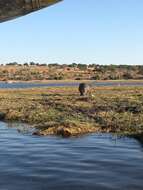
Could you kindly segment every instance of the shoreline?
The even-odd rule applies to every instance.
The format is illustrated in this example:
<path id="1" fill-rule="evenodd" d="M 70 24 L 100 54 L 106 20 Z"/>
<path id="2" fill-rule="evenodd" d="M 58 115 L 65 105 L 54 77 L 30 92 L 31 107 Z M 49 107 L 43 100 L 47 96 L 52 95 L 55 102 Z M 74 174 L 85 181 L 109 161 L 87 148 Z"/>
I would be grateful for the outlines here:
<path id="1" fill-rule="evenodd" d="M 138 82 L 139 83 L 143 83 L 143 79 L 139 80 L 141 79 L 137 80 L 131 80 L 133 79 L 126 80 L 122 79 L 124 80 L 30 80 L 26 81 L 18 80 L 14 80 L 0 81 L 0 82 L 5 83 L 77 83 L 86 82 L 90 83 L 94 82 L 101 83 L 106 82 L 104 83 L 108 82 L 106 83 L 113 83 L 111 82 L 117 83 L 121 82 L 122 83 L 126 82 L 129 83 L 134 83 Z"/>

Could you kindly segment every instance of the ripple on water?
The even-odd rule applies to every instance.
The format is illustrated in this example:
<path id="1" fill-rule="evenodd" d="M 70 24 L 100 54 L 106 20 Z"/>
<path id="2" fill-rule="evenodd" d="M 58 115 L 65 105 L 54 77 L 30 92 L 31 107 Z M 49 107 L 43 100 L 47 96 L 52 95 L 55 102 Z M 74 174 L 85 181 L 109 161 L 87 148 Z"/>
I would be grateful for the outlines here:
<path id="1" fill-rule="evenodd" d="M 18 133 L 15 128 L 8 128 L 5 123 L 0 123 L 0 189 L 5 190 L 30 190 L 32 189 L 37 190 L 41 189 L 43 190 L 52 189 L 56 190 L 63 189 L 67 190 L 94 189 L 134 189 L 143 189 L 143 150 L 141 145 L 134 139 L 122 138 L 119 139 L 110 135 L 89 135 L 79 138 L 73 138 L 65 139 L 57 137 L 38 137 L 32 136 L 26 133 L 24 134 Z"/>

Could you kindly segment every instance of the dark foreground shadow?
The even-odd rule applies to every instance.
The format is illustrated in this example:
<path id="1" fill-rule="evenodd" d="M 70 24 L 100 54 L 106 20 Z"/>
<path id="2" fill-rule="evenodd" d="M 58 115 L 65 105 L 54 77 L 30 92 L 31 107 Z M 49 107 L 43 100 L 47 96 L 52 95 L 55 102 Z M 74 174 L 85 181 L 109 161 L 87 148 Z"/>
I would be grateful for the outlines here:
<path id="1" fill-rule="evenodd" d="M 128 137 L 136 139 L 142 146 L 143 148 L 143 132 L 141 133 L 140 133 L 128 135 Z"/>

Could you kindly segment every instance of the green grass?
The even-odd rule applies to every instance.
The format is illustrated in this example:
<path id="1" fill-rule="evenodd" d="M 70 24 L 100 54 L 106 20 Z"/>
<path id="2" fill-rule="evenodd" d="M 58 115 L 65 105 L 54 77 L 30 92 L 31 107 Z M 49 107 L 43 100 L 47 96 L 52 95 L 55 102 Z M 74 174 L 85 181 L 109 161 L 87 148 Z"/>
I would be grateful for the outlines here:
<path id="1" fill-rule="evenodd" d="M 14 121 L 20 121 L 32 124 L 37 127 L 39 134 L 43 135 L 52 134 L 73 135 L 82 134 L 90 132 L 108 132 L 131 135 L 143 133 L 143 87 L 97 87 L 92 89 L 92 95 L 85 97 L 80 97 L 77 88 L 73 87 L 53 87 L 49 88 L 44 88 L 16 90 L 0 90 L 0 112 L 5 113 L 5 120 Z"/>

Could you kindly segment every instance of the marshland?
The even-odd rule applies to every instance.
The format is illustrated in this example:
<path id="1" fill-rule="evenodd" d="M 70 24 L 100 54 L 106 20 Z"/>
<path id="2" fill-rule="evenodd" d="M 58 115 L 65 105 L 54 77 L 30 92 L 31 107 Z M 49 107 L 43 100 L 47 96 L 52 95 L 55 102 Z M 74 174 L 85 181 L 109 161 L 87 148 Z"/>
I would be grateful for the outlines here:
<path id="1" fill-rule="evenodd" d="M 30 126 L 35 128 L 34 134 L 39 135 L 58 135 L 66 137 L 71 136 L 76 136 L 85 134 L 90 133 L 112 133 L 120 135 L 124 135 L 136 137 L 139 137 L 140 141 L 143 131 L 143 87 L 132 87 L 123 86 L 97 87 L 95 86 L 90 89 L 90 94 L 84 96 L 80 96 L 79 92 L 77 87 L 46 87 L 42 88 L 22 89 L 0 89 L 0 116 L 2 120 L 13 122 L 15 121 L 27 123 Z"/>
<path id="2" fill-rule="evenodd" d="M 97 190 L 143 190 L 143 52 L 143 10 L 143 1 L 139 0 L 129 1 L 122 0 L 118 1 L 109 0 L 82 1 L 84 0 L 66 1 L 62 0 L 60 4 L 31 14 L 5 23 L 1 23 L 0 80 L 0 190 Z M 60 0 L 0 0 L 1 8 L 0 14 L 4 11 L 7 16 L 13 18 L 14 14 L 20 15 L 20 13 L 39 9 L 44 2 L 49 4 Z"/>

